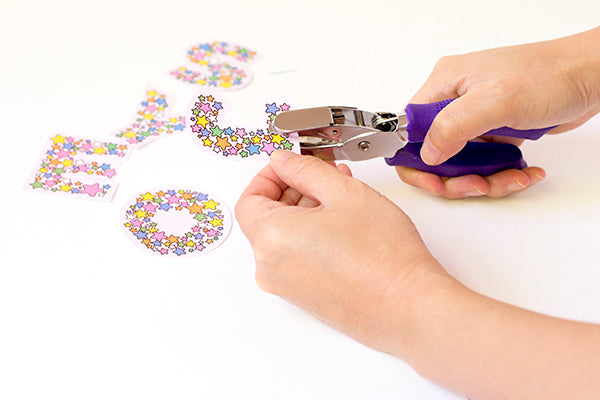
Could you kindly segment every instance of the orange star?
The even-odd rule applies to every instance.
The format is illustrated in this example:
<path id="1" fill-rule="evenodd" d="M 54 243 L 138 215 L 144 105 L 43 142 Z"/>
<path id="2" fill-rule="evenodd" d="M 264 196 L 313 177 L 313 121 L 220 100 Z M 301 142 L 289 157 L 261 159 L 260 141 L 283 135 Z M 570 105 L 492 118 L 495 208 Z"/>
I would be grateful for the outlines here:
<path id="1" fill-rule="evenodd" d="M 202 213 L 203 210 L 205 205 L 199 204 L 199 202 L 195 202 L 194 204 L 188 207 L 188 209 L 190 212 L 190 214 L 193 214 Z"/>
<path id="2" fill-rule="evenodd" d="M 223 137 L 225 138 L 218 138 L 217 141 L 216 146 L 221 147 L 223 151 L 224 150 L 228 147 L 232 146 L 231 145 L 229 142 L 227 137 Z"/>

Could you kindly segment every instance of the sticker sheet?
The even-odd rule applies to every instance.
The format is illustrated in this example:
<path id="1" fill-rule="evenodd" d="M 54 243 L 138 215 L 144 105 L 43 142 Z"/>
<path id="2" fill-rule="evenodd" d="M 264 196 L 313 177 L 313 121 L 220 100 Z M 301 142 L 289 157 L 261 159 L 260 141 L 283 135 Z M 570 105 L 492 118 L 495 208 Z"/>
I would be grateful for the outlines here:
<path id="1" fill-rule="evenodd" d="M 146 95 L 140 103 L 133 123 L 126 128 L 117 132 L 115 136 L 120 139 L 127 142 L 131 147 L 141 147 L 160 137 L 171 134 L 184 131 L 185 125 L 185 116 L 174 116 L 170 115 L 170 107 L 174 101 L 162 93 L 154 89 L 146 90 Z"/>
<path id="2" fill-rule="evenodd" d="M 286 136 L 269 131 L 269 124 L 279 112 L 290 110 L 290 105 L 284 103 L 279 104 L 275 102 L 265 104 L 263 109 L 267 116 L 264 128 L 252 130 L 244 127 L 239 127 L 222 118 L 222 114 L 226 113 L 227 107 L 221 99 L 212 94 L 200 94 L 189 104 L 186 116 L 188 131 L 197 145 L 204 151 L 214 154 L 235 159 L 243 159 L 260 157 L 265 158 L 277 149 L 283 149 L 299 152 L 299 147 L 296 136 Z"/>
<path id="3" fill-rule="evenodd" d="M 131 148 L 125 143 L 114 141 L 106 141 L 79 138 L 57 134 L 49 139 L 34 171 L 27 182 L 25 189 L 30 190 L 74 197 L 110 201 L 116 188 L 115 177 L 119 168 L 128 155 Z"/>
<path id="4" fill-rule="evenodd" d="M 184 257 L 204 254 L 214 249 L 224 242 L 231 230 L 232 224 L 232 216 L 226 204 L 213 195 L 206 192 L 184 189 L 162 188 L 144 192 L 131 199 L 122 210 L 121 217 L 121 225 L 125 233 L 135 245 L 145 250 L 162 257 Z"/>
<path id="5" fill-rule="evenodd" d="M 170 72 L 170 75 L 177 79 L 192 84 L 207 86 L 211 88 L 225 90 L 242 88 L 250 83 L 252 75 L 244 65 L 255 59 L 256 52 L 239 45 L 231 44 L 226 42 L 214 41 L 215 42 L 202 43 L 194 46 L 188 51 L 187 55 L 192 66 L 179 68 Z"/>

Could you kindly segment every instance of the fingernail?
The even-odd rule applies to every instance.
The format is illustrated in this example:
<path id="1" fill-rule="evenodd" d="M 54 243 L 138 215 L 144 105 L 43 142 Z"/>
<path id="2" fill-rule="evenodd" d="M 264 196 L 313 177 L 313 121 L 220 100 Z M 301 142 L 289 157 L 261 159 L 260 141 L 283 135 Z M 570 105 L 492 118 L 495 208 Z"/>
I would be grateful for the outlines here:
<path id="1" fill-rule="evenodd" d="M 517 181 L 508 185 L 507 189 L 512 192 L 518 191 L 523 189 L 527 187 L 528 186 L 518 181 Z"/>
<path id="2" fill-rule="evenodd" d="M 275 150 L 275 151 L 271 153 L 270 158 L 271 161 L 282 162 L 283 162 L 293 155 L 295 153 L 285 150 Z"/>
<path id="3" fill-rule="evenodd" d="M 441 152 L 431 144 L 429 140 L 426 140 L 423 144 L 421 151 L 421 157 L 424 162 L 429 165 L 435 165 L 439 164 L 439 160 L 441 159 Z"/>
<path id="4" fill-rule="evenodd" d="M 486 194 L 483 191 L 479 190 L 472 190 L 474 191 L 470 191 L 463 194 L 466 197 L 471 197 L 482 196 Z"/>

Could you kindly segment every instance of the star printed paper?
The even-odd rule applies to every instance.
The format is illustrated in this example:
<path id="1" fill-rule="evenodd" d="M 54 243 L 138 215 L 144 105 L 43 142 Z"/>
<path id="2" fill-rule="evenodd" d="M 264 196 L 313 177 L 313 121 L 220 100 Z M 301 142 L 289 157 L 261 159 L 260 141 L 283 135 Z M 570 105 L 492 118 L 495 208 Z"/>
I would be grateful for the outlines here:
<path id="1" fill-rule="evenodd" d="M 97 140 L 78 138 L 57 134 L 49 140 L 33 174 L 26 185 L 26 189 L 30 190 L 77 197 L 110 201 L 113 195 L 117 185 L 114 178 L 121 164 L 128 154 L 130 149 L 127 144 L 116 142 L 105 142 Z"/>
<path id="2" fill-rule="evenodd" d="M 222 118 L 221 113 L 225 113 L 227 108 L 222 101 L 213 94 L 200 94 L 188 107 L 188 113 L 186 117 L 188 130 L 194 141 L 202 150 L 225 157 L 236 159 L 245 159 L 269 156 L 274 150 L 283 149 L 299 152 L 299 147 L 296 136 L 286 136 L 269 131 L 269 124 L 279 112 L 290 110 L 290 105 L 283 103 L 279 104 L 275 102 L 265 104 L 263 110 L 267 115 L 265 127 L 258 129 L 251 129 L 237 126 Z"/>
<path id="3" fill-rule="evenodd" d="M 185 118 L 182 116 L 171 116 L 169 112 L 173 101 L 164 94 L 154 89 L 147 90 L 146 95 L 140 103 L 135 117 L 135 121 L 128 127 L 119 131 L 115 136 L 120 139 L 127 142 L 130 146 L 137 147 L 148 144 L 157 138 L 183 131 L 185 127 Z"/>
<path id="4" fill-rule="evenodd" d="M 167 188 L 151 190 L 136 196 L 127 203 L 121 214 L 121 225 L 125 233 L 136 246 L 161 257 L 184 257 L 204 254 L 214 249 L 224 242 L 231 230 L 232 224 L 232 217 L 226 204 L 211 194 L 194 190 L 186 190 Z"/>
<path id="5" fill-rule="evenodd" d="M 193 66 L 188 67 L 181 67 L 171 72 L 171 76 L 179 80 L 192 84 L 207 86 L 211 88 L 228 90 L 229 89 L 237 89 L 246 86 L 251 80 L 251 74 L 244 64 L 247 64 L 255 58 L 256 52 L 250 50 L 244 47 L 224 42 L 215 41 L 210 43 L 202 43 L 194 46 L 188 51 L 187 55 L 189 60 Z"/>

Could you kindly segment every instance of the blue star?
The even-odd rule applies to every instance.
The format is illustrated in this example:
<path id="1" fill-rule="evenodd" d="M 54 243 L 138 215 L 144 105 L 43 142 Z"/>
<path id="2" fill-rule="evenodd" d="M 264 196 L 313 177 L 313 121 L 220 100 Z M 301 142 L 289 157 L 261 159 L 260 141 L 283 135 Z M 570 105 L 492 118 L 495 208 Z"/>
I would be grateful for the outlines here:
<path id="1" fill-rule="evenodd" d="M 167 211 L 173 207 L 168 203 L 166 202 L 164 203 L 162 203 L 159 208 L 162 210 Z"/>
<path id="2" fill-rule="evenodd" d="M 49 178 L 52 177 L 52 173 L 45 173 L 44 176 L 45 178 Z"/>
<path id="3" fill-rule="evenodd" d="M 159 247 L 162 245 L 162 242 L 157 240 L 156 242 L 155 240 L 154 244 L 153 242 L 154 246 Z"/>
<path id="4" fill-rule="evenodd" d="M 203 50 L 208 52 L 212 51 L 212 47 L 208 44 L 202 44 L 204 45 L 200 45 L 199 48 Z"/>
<path id="5" fill-rule="evenodd" d="M 141 104 L 141 105 L 146 106 L 148 105 L 148 102 L 147 101 L 143 101 Z"/>
<path id="6" fill-rule="evenodd" d="M 200 193 L 196 196 L 197 201 L 204 201 L 208 199 L 208 196 L 206 194 Z"/>
<path id="7" fill-rule="evenodd" d="M 164 98 L 160 98 L 155 101 L 160 105 L 162 105 L 166 104 L 166 100 Z"/>
<path id="8" fill-rule="evenodd" d="M 194 236 L 196 238 L 194 239 L 201 240 L 202 240 L 204 236 L 203 234 L 199 233 Z"/>
<path id="9" fill-rule="evenodd" d="M 51 155 L 55 154 L 54 153 L 54 151 L 52 150 L 50 150 L 46 152 L 46 154 Z"/>
<path id="10" fill-rule="evenodd" d="M 226 135 L 231 136 L 232 132 L 233 133 L 235 132 L 229 127 L 225 129 L 224 132 Z"/>
<path id="11" fill-rule="evenodd" d="M 76 194 L 80 192 L 79 189 L 75 189 L 75 188 L 70 191 L 75 194 Z"/>
<path id="12" fill-rule="evenodd" d="M 180 124 L 177 124 L 174 128 L 179 131 L 183 131 L 185 127 L 182 123 L 178 123 Z"/>
<path id="13" fill-rule="evenodd" d="M 214 218 L 216 214 L 214 213 L 216 212 L 210 211 L 212 212 L 208 212 L 207 215 L 209 218 Z"/>
<path id="14" fill-rule="evenodd" d="M 63 148 L 71 150 L 74 146 L 74 144 L 70 142 L 63 144 Z"/>
<path id="15" fill-rule="evenodd" d="M 210 131 L 205 128 L 201 131 L 202 136 L 208 137 L 211 133 Z"/>
<path id="16" fill-rule="evenodd" d="M 136 208 L 140 208 L 145 204 L 142 202 L 137 202 L 135 206 Z"/>
<path id="17" fill-rule="evenodd" d="M 146 233 L 141 231 L 139 231 L 134 234 L 138 239 L 146 239 L 147 237 Z"/>
<path id="18" fill-rule="evenodd" d="M 259 154 L 259 146 L 255 145 L 256 144 L 252 144 L 248 146 L 247 149 L 248 150 L 250 155 L 255 154 Z"/>
<path id="19" fill-rule="evenodd" d="M 266 112 L 272 114 L 276 114 L 279 110 L 280 112 L 280 108 L 276 106 L 276 103 L 272 103 L 274 104 L 266 104 Z"/>
<path id="20" fill-rule="evenodd" d="M 110 165 L 105 163 L 104 162 L 101 166 L 101 167 L 103 170 L 110 169 Z"/>
<path id="21" fill-rule="evenodd" d="M 221 102 L 214 102 L 213 106 L 217 111 L 223 108 Z"/>
<path id="22" fill-rule="evenodd" d="M 265 132 L 261 129 L 258 129 L 257 132 L 257 136 L 262 136 L 264 133 Z"/>
<path id="23" fill-rule="evenodd" d="M 175 191 L 173 190 L 168 190 L 167 194 L 172 195 L 176 194 L 175 193 Z"/>
<path id="24" fill-rule="evenodd" d="M 178 248 L 173 252 L 175 253 L 179 256 L 183 254 L 185 254 L 185 250 L 182 248 Z"/>

